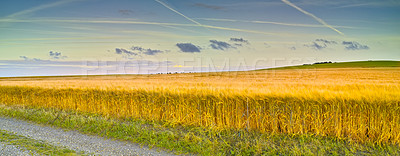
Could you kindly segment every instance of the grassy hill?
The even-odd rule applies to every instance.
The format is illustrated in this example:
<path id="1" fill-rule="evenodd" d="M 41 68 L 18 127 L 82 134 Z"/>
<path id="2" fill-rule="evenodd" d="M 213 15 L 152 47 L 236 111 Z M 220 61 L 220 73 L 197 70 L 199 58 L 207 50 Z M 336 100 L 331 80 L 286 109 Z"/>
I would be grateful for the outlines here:
<path id="1" fill-rule="evenodd" d="M 267 70 L 294 69 L 305 69 L 324 68 L 366 68 L 385 67 L 400 67 L 400 61 L 359 61 L 355 62 L 340 62 L 334 63 L 314 64 L 307 65 L 289 66 L 283 67 L 264 69 L 259 69 L 262 70 Z"/>
<path id="2" fill-rule="evenodd" d="M 300 65 L 294 66 L 289 66 L 272 68 L 253 70 L 254 71 L 275 70 L 297 69 L 306 69 L 327 68 L 365 68 L 386 67 L 400 67 L 400 61 L 358 61 L 354 62 L 337 62 L 333 63 L 315 64 Z M 74 78 L 78 79 L 83 78 L 98 78 L 102 77 L 107 78 L 105 77 L 126 76 L 149 76 L 146 74 L 117 74 L 113 75 L 112 74 L 108 75 L 70 75 L 48 76 L 31 76 L 9 77 L 0 77 L 0 80 L 7 80 L 11 78 L 15 79 L 13 80 L 20 79 L 33 79 L 37 80 L 41 79 L 56 78 L 56 79 L 61 78 Z M 187 75 L 191 75 L 198 74 L 200 73 L 184 73 Z M 156 75 L 154 76 L 161 77 L 167 75 L 165 74 L 161 75 L 163 76 Z M 225 72 L 216 72 L 219 73 L 227 73 Z M 230 71 L 233 72 L 237 72 L 235 71 Z"/>

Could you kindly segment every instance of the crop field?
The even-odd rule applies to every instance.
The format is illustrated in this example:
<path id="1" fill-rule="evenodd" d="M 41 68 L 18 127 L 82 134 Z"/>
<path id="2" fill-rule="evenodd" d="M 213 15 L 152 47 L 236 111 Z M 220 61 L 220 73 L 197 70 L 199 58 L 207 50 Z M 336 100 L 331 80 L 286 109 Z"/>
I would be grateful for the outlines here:
<path id="1" fill-rule="evenodd" d="M 38 108 L 49 108 L 99 114 L 103 116 L 121 119 L 138 119 L 153 122 L 163 122 L 173 125 L 177 125 L 203 127 L 216 130 L 244 130 L 270 134 L 307 135 L 326 136 L 361 143 L 400 145 L 400 73 L 399 62 L 396 67 L 389 66 L 373 67 L 350 67 L 340 66 L 328 68 L 320 68 L 316 66 L 305 68 L 291 68 L 279 70 L 264 70 L 240 72 L 166 74 L 148 75 L 73 76 L 53 77 L 34 77 L 0 78 L 0 102 L 9 106 L 20 105 Z"/>

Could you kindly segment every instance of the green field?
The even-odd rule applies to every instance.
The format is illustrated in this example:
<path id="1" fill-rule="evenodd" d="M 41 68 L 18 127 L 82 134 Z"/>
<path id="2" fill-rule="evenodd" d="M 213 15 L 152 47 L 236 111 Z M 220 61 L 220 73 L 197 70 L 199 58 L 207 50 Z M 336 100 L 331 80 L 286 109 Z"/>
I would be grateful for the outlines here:
<path id="1" fill-rule="evenodd" d="M 300 65 L 296 66 L 288 66 L 275 68 L 263 69 L 259 69 L 262 70 L 268 70 L 295 69 L 307 69 L 326 68 L 368 68 L 387 67 L 400 67 L 400 61 L 359 61 L 355 62 L 336 62 L 321 64 Z"/>

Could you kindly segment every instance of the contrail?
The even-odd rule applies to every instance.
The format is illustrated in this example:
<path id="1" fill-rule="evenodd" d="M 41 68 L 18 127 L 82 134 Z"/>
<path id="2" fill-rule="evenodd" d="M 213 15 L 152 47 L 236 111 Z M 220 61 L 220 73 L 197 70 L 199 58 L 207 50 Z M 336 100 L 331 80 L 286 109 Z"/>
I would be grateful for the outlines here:
<path id="1" fill-rule="evenodd" d="M 82 1 L 80 0 L 61 0 L 63 1 L 58 1 L 53 3 L 41 5 L 41 6 L 34 7 L 29 9 L 18 12 L 15 13 L 7 16 L 6 18 L 15 18 L 15 17 L 30 13 L 34 12 L 48 8 L 54 7 L 69 3 L 77 1 Z"/>
<path id="2" fill-rule="evenodd" d="M 203 27 L 215 29 L 224 30 L 234 31 L 241 32 L 253 33 L 257 34 L 272 35 L 279 35 L 276 33 L 271 33 L 259 31 L 250 30 L 242 29 L 232 28 L 222 27 L 207 25 L 202 25 Z M 279 34 L 282 35 L 284 34 Z"/>
<path id="3" fill-rule="evenodd" d="M 159 0 L 154 0 L 170 10 L 180 15 L 190 21 L 200 26 L 202 26 L 202 24 L 188 17 L 183 14 L 172 8 L 166 4 L 162 2 Z"/>
<path id="4" fill-rule="evenodd" d="M 186 29 L 174 26 L 160 25 L 160 26 L 164 27 L 178 30 L 183 31 L 194 33 L 200 33 L 202 32 L 193 31 L 195 30 Z"/>
<path id="5" fill-rule="evenodd" d="M 0 28 L 0 30 L 2 29 L 14 31 L 26 31 L 34 33 L 47 34 L 61 34 L 72 35 L 76 35 L 89 34 L 91 33 L 86 33 L 78 32 L 80 33 L 74 32 L 68 32 L 52 31 L 45 30 L 29 29 L 22 29 L 14 28 L 2 27 L 4 28 Z"/>
<path id="6" fill-rule="evenodd" d="M 340 31 L 331 26 L 321 19 L 310 13 L 304 10 L 290 2 L 291 1 L 285 0 L 281 0 L 281 1 L 294 8 L 307 15 L 313 18 L 323 25 L 335 31 L 341 35 L 345 35 Z"/>
<path id="7" fill-rule="evenodd" d="M 51 19 L 31 19 L 27 20 L 11 19 L 0 19 L 0 22 L 19 23 L 25 23 L 36 22 L 41 23 L 45 22 L 56 23 L 81 23 L 110 24 L 135 24 L 150 25 L 154 25 L 175 26 L 196 27 L 201 27 L 214 29 L 241 32 L 254 33 L 256 34 L 273 35 L 279 36 L 284 35 L 288 35 L 290 34 L 273 33 L 251 30 L 234 28 L 222 27 L 221 27 L 209 25 L 186 24 L 172 23 L 152 22 L 138 21 L 120 21 L 100 20 L 75 20 L 71 19 L 67 20 Z"/>
<path id="8" fill-rule="evenodd" d="M 0 40 L 3 41 L 33 41 L 50 40 L 72 40 L 83 39 L 81 40 L 88 39 L 110 39 L 121 38 L 119 37 L 115 37 L 106 36 L 102 37 L 67 37 L 51 38 L 30 38 L 16 39 L 12 39 Z"/>
<path id="9" fill-rule="evenodd" d="M 240 20 L 228 19 L 224 19 L 206 18 L 194 18 L 197 19 L 210 21 L 214 21 L 231 22 L 239 22 L 250 23 L 267 24 L 282 25 L 287 26 L 304 27 L 325 27 L 327 26 L 321 25 L 304 24 L 288 23 L 277 22 L 267 21 L 254 21 Z M 343 26 L 336 26 L 334 27 L 344 28 L 355 29 L 355 27 Z"/>
<path id="10" fill-rule="evenodd" d="M 107 20 L 84 20 L 70 19 L 66 20 L 58 19 L 30 19 L 26 20 L 16 19 L 0 19 L 0 22 L 19 23 L 41 22 L 60 23 L 92 23 L 111 24 L 134 24 L 153 25 L 158 25 L 177 26 L 194 26 L 198 27 L 198 25 L 190 24 L 169 23 L 155 22 L 135 21 L 127 21 Z"/>
<path id="11" fill-rule="evenodd" d="M 373 6 L 378 4 L 380 3 L 361 3 L 359 4 L 353 4 L 347 5 L 336 7 L 337 8 L 345 8 L 352 7 L 367 6 Z"/>

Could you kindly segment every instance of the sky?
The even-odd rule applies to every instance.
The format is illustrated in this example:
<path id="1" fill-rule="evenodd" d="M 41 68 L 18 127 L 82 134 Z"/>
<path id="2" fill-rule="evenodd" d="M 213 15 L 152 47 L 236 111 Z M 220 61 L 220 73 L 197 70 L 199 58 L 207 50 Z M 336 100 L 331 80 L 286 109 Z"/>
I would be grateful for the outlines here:
<path id="1" fill-rule="evenodd" d="M 322 61 L 342 62 L 347 61 L 378 60 L 400 60 L 400 0 L 245 0 L 132 0 L 1 0 L 0 5 L 0 77 L 21 76 L 118 74 L 148 74 L 174 72 L 205 72 L 250 70 L 283 66 L 305 64 Z"/>

